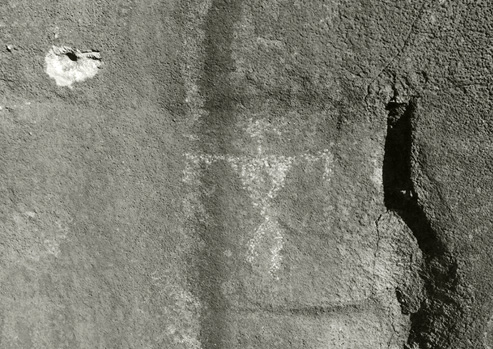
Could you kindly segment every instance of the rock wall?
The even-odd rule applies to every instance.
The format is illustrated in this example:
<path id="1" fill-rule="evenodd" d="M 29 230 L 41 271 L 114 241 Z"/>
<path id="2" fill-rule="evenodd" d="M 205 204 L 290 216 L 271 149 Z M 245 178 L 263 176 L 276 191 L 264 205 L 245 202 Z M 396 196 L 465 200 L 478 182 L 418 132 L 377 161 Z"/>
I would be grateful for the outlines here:
<path id="1" fill-rule="evenodd" d="M 10 0 L 0 3 L 0 301 L 0 348 L 185 348 L 189 349 L 234 348 L 493 348 L 490 255 L 492 177 L 491 64 L 491 6 L 488 1 L 453 2 L 449 0 L 417 1 L 181 0 L 114 0 L 47 1 Z"/>

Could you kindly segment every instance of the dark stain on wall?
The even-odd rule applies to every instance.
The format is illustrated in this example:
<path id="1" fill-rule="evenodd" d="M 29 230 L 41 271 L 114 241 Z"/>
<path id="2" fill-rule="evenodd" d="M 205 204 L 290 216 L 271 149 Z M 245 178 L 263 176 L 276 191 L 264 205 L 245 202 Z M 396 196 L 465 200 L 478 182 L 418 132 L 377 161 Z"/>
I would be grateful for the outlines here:
<path id="1" fill-rule="evenodd" d="M 234 31 L 234 25 L 239 19 L 241 11 L 241 1 L 229 0 L 217 0 L 212 2 L 204 26 L 206 36 L 204 41 L 205 51 L 204 69 L 200 84 L 201 93 L 205 100 L 204 108 L 208 113 L 200 121 L 200 148 L 204 153 L 226 154 L 230 145 L 226 137 L 226 130 L 231 129 L 235 111 L 235 101 L 231 96 L 233 92 L 233 87 L 230 82 L 229 75 L 235 69 L 232 57 L 232 46 Z M 224 219 L 220 199 L 222 197 L 220 185 L 218 189 L 213 195 L 202 194 L 202 198 L 209 218 L 207 223 L 199 229 L 204 246 L 199 256 L 200 300 L 204 306 L 201 316 L 201 330 L 200 339 L 204 349 L 218 348 L 227 348 L 228 344 L 227 335 L 227 304 L 221 290 L 221 284 L 225 277 L 225 267 L 222 253 L 226 231 L 222 223 Z M 203 172 L 202 181 L 206 187 L 214 186 L 218 179 L 217 173 L 226 169 L 215 167 Z"/>

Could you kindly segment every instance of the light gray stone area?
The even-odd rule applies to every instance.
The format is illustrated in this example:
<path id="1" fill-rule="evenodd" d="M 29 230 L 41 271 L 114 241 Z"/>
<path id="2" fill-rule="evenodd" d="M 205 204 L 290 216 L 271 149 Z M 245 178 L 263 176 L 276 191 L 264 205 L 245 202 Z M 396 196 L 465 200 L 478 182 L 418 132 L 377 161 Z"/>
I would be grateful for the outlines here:
<path id="1" fill-rule="evenodd" d="M 272 0 L 107 0 L 53 1 L 7 0 L 0 3 L 0 348 L 13 349 L 135 349 L 275 349 L 370 349 L 493 348 L 493 279 L 491 275 L 492 227 L 493 134 L 491 87 L 492 4 L 488 1 Z"/>

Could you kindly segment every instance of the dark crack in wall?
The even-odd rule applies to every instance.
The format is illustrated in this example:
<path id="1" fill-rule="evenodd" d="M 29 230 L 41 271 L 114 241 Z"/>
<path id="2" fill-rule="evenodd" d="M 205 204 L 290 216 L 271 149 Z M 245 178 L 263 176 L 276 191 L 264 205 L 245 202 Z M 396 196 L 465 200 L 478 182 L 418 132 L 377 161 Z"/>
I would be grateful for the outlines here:
<path id="1" fill-rule="evenodd" d="M 433 227 L 433 223 L 422 209 L 420 200 L 414 188 L 412 177 L 412 162 L 417 160 L 413 158 L 413 143 L 414 139 L 413 130 L 417 118 L 415 113 L 420 97 L 411 97 L 408 102 L 401 103 L 391 100 L 386 107 L 388 114 L 383 170 L 384 198 L 387 209 L 396 212 L 403 220 L 413 233 L 423 254 L 423 262 L 421 276 L 424 280 L 425 290 L 425 296 L 420 307 L 416 312 L 411 314 L 411 326 L 408 343 L 409 348 L 421 348 L 425 349 L 438 348 L 448 348 L 450 344 L 450 331 L 454 330 L 454 319 L 460 311 L 460 306 L 457 302 L 456 288 L 458 284 L 457 265 L 454 258 Z"/>

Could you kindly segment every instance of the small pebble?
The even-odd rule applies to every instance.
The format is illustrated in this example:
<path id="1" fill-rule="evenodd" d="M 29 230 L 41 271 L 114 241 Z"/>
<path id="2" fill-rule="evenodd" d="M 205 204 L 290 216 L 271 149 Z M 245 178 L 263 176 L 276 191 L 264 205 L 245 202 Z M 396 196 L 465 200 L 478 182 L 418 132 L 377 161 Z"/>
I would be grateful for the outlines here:
<path id="1" fill-rule="evenodd" d="M 6 45 L 6 47 L 7 51 L 11 52 L 16 48 L 12 45 Z"/>

